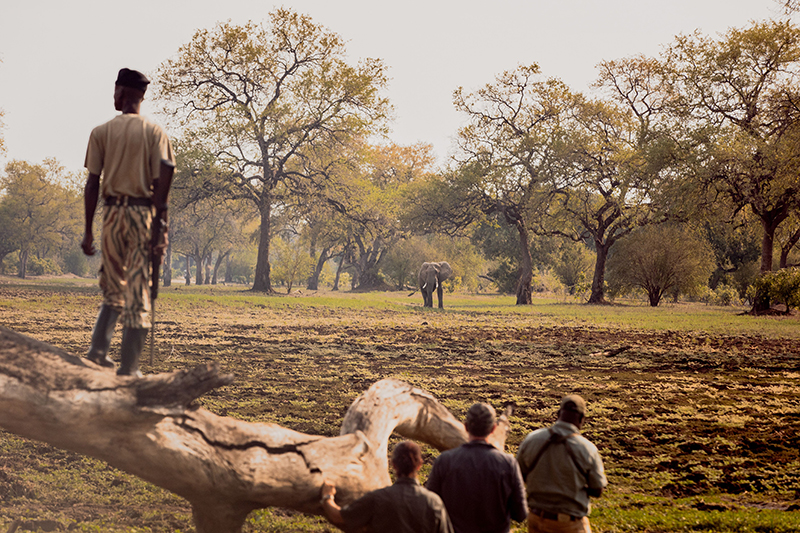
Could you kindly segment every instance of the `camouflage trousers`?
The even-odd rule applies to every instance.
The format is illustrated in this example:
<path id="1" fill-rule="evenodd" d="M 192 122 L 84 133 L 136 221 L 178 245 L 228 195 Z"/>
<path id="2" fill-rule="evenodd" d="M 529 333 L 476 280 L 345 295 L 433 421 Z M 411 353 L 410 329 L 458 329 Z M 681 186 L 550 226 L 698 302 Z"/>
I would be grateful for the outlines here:
<path id="1" fill-rule="evenodd" d="M 153 212 L 151 206 L 137 206 L 116 205 L 104 207 L 104 211 L 101 242 L 102 258 L 99 281 L 105 304 L 121 312 L 120 320 L 123 327 L 134 328 L 150 328 L 152 308 L 149 290 L 151 274 L 149 253 Z"/>

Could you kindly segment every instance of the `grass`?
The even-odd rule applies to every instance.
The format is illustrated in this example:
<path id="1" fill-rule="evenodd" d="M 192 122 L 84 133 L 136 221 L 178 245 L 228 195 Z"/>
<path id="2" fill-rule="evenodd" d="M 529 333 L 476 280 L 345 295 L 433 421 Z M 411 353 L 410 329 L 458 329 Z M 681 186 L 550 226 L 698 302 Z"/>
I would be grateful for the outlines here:
<path id="1" fill-rule="evenodd" d="M 274 422 L 305 433 L 336 436 L 344 413 L 354 398 L 379 378 L 396 377 L 432 392 L 459 417 L 473 401 L 517 405 L 507 449 L 513 453 L 527 432 L 551 423 L 561 395 L 574 391 L 587 397 L 590 417 L 583 433 L 600 448 L 611 484 L 604 497 L 594 501 L 593 528 L 597 532 L 740 531 L 800 531 L 798 496 L 800 492 L 800 322 L 796 316 L 765 319 L 739 315 L 743 310 L 682 303 L 653 309 L 638 302 L 598 307 L 549 299 L 535 299 L 533 306 L 515 306 L 511 296 L 446 294 L 444 310 L 422 308 L 419 293 L 305 293 L 264 297 L 238 288 L 181 286 L 164 290 L 158 301 L 159 356 L 152 367 L 145 362 L 145 372 L 167 372 L 214 360 L 237 377 L 233 384 L 203 396 L 199 403 L 215 413 L 253 421 Z M 0 532 L 14 520 L 50 520 L 74 531 L 192 532 L 190 509 L 182 499 L 93 460 L 0 432 Z M 4 325 L 80 354 L 84 352 L 100 299 L 96 286 L 84 281 L 19 281 L 0 277 L 0 314 Z M 245 531 L 335 531 L 321 519 L 277 508 L 251 513 Z M 437 453 L 426 447 L 425 476 Z M 120 334 L 111 346 L 115 355 Z"/>

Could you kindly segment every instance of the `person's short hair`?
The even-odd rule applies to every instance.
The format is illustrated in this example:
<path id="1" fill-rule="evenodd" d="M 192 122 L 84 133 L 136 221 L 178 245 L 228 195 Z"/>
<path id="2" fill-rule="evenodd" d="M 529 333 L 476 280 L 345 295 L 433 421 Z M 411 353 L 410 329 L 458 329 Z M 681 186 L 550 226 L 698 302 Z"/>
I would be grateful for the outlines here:
<path id="1" fill-rule="evenodd" d="M 403 476 L 409 476 L 422 466 L 423 461 L 420 447 L 414 441 L 403 441 L 396 445 L 392 454 L 392 463 L 397 474 Z"/>
<path id="2" fill-rule="evenodd" d="M 561 404 L 560 408 L 563 410 L 572 411 L 577 413 L 581 415 L 585 415 L 586 409 L 586 405 L 584 400 L 581 396 L 572 394 L 574 395 L 567 395 L 561 400 Z"/>
<path id="3" fill-rule="evenodd" d="M 465 426 L 468 433 L 476 437 L 484 437 L 490 434 L 497 422 L 496 411 L 491 405 L 484 403 L 474 403 L 467 412 L 465 422 Z"/>
<path id="4" fill-rule="evenodd" d="M 142 92 L 145 92 L 150 81 L 145 75 L 138 71 L 126 68 L 123 68 L 118 72 L 118 76 L 115 85 L 136 89 Z"/>

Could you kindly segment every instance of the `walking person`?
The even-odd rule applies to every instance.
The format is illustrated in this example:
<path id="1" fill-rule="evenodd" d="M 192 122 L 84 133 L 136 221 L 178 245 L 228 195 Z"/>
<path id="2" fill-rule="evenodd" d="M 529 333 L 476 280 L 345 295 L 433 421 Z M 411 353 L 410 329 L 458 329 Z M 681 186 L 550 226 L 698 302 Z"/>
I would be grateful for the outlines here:
<path id="1" fill-rule="evenodd" d="M 525 480 L 529 508 L 528 533 L 592 533 L 588 516 L 590 509 L 590 497 L 600 497 L 607 483 L 602 460 L 595 445 L 579 434 L 585 418 L 586 406 L 584 399 L 577 395 L 568 395 L 562 399 L 557 420 L 551 427 L 534 431 L 525 438 L 518 449 L 517 458 Z"/>
<path id="2" fill-rule="evenodd" d="M 328 520 L 341 529 L 366 533 L 454 533 L 442 500 L 435 494 L 420 486 L 417 477 L 423 462 L 420 447 L 412 441 L 405 441 L 398 444 L 392 452 L 392 465 L 396 475 L 396 482 L 389 487 L 371 492 L 343 508 L 339 507 L 334 500 L 337 488 L 329 482 L 324 480 L 321 492 L 321 504 Z"/>
<path id="3" fill-rule="evenodd" d="M 522 521 L 528 516 L 524 484 L 519 467 L 514 457 L 495 448 L 487 439 L 497 427 L 496 409 L 485 403 L 475 403 L 468 411 L 464 422 L 470 441 L 457 448 L 443 452 L 435 462 L 425 487 L 440 495 L 446 507 L 456 533 L 506 533 L 510 531 L 511 520 Z"/>
<path id="4" fill-rule="evenodd" d="M 140 115 L 140 108 L 149 80 L 140 72 L 124 68 L 119 71 L 114 90 L 114 108 L 122 113 L 111 120 L 93 129 L 90 136 L 85 161 L 89 174 L 84 191 L 85 233 L 81 246 L 85 254 L 94 255 L 93 219 L 100 197 L 104 204 L 101 244 L 102 261 L 99 282 L 103 295 L 103 302 L 96 320 L 87 358 L 103 367 L 115 367 L 107 354 L 116 323 L 120 320 L 123 327 L 119 375 L 141 376 L 138 363 L 148 330 L 151 326 L 150 271 L 150 246 L 165 246 L 166 233 L 161 243 L 154 243 L 151 231 L 154 216 L 159 217 L 166 229 L 168 192 L 175 161 L 170 141 L 163 129 Z"/>

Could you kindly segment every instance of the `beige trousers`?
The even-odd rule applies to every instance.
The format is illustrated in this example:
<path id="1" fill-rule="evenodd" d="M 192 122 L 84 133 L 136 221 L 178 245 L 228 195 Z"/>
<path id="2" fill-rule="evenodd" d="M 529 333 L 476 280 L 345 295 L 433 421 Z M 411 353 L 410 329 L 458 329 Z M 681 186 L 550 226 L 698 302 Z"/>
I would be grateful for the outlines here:
<path id="1" fill-rule="evenodd" d="M 528 533 L 591 533 L 591 529 L 588 517 L 584 517 L 579 520 L 567 521 L 563 521 L 546 519 L 529 512 L 528 519 Z"/>

